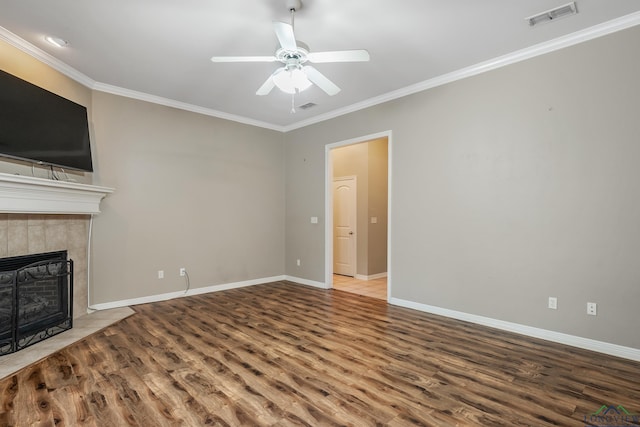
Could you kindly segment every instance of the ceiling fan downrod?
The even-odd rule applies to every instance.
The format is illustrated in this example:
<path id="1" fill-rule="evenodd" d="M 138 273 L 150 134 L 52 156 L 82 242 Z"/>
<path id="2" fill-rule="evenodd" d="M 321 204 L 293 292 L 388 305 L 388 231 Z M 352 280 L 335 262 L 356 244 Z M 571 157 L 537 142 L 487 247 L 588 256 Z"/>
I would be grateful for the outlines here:
<path id="1" fill-rule="evenodd" d="M 287 7 L 290 12 L 291 16 L 291 27 L 294 28 L 295 12 L 301 8 L 302 6 L 301 0 L 287 0 L 287 4 L 286 2 Z"/>

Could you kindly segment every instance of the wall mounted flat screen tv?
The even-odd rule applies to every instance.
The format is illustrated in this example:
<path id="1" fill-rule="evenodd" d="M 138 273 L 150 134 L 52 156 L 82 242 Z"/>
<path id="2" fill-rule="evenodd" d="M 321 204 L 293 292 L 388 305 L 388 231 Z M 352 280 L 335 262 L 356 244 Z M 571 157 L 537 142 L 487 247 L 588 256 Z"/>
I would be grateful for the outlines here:
<path id="1" fill-rule="evenodd" d="M 29 161 L 40 164 L 91 172 L 93 170 L 90 146 L 87 111 L 85 107 L 0 70 L 0 156 Z"/>

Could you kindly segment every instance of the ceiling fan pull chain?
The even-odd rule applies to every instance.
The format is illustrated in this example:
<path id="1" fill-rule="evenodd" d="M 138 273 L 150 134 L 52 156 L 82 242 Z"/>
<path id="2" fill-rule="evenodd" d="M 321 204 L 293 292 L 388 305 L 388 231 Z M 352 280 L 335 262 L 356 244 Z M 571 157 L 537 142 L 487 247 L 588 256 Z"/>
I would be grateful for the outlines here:
<path id="1" fill-rule="evenodd" d="M 291 107 L 290 114 L 295 114 L 296 112 L 295 107 L 295 103 L 294 98 L 295 100 L 295 92 L 291 97 Z"/>

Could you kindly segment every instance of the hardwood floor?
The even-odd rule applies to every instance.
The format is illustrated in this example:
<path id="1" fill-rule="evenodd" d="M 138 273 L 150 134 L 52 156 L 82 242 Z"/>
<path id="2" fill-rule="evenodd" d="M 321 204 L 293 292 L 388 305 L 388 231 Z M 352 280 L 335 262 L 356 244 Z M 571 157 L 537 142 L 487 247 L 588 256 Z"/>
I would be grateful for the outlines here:
<path id="1" fill-rule="evenodd" d="M 451 426 L 455 425 L 510 426 L 580 426 L 603 405 L 621 406 L 634 415 L 640 413 L 640 363 L 633 362 L 397 307 L 372 298 L 312 288 L 285 282 L 268 284 L 137 306 L 136 314 L 0 381 L 0 426 L 127 426 L 198 426 L 211 425 L 234 426 L 341 425 L 364 426 Z"/>

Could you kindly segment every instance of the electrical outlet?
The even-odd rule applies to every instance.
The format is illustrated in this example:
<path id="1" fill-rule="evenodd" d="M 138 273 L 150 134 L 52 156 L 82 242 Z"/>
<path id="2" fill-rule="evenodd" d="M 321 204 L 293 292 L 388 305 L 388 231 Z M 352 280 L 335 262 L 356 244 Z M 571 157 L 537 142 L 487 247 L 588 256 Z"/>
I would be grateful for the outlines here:
<path id="1" fill-rule="evenodd" d="M 296 262 L 297 266 L 301 266 L 301 262 L 300 259 L 297 259 Z"/>
<path id="2" fill-rule="evenodd" d="M 186 274 L 186 268 L 182 267 L 184 268 L 180 268 L 179 273 L 180 276 L 185 276 Z"/>
<path id="3" fill-rule="evenodd" d="M 557 298 L 555 297 L 549 297 L 548 300 L 548 308 L 551 309 L 557 309 Z"/>
<path id="4" fill-rule="evenodd" d="M 597 305 L 596 303 L 588 302 L 587 305 L 587 314 L 590 315 L 596 316 L 597 314 Z"/>
<path id="5" fill-rule="evenodd" d="M 163 279 L 164 277 L 164 271 L 162 270 L 158 270 L 158 279 Z"/>

